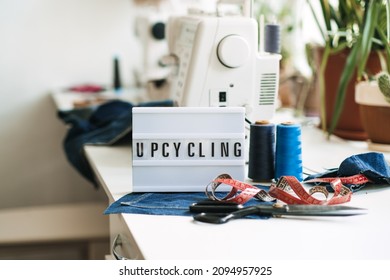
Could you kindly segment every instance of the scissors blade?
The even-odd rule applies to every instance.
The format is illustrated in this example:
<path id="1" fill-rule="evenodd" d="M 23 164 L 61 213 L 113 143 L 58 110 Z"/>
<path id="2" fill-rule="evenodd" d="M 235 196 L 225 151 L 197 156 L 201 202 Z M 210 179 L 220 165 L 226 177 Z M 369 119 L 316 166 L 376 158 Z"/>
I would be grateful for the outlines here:
<path id="1" fill-rule="evenodd" d="M 215 213 L 201 213 L 194 216 L 195 220 L 202 222 L 217 224 L 222 224 L 227 222 L 232 219 L 236 219 L 244 217 L 253 214 L 261 215 L 278 216 L 288 215 L 293 216 L 351 216 L 365 214 L 367 213 L 366 209 L 346 206 L 336 206 L 314 205 L 285 205 L 276 204 L 272 205 L 260 205 L 248 207 L 235 211 L 225 215 L 218 215 Z"/>
<path id="2" fill-rule="evenodd" d="M 259 209 L 259 213 L 267 213 L 275 215 L 280 215 L 303 216 L 350 216 L 366 214 L 368 209 L 346 206 L 335 205 L 328 206 L 330 205 L 283 205 L 273 204 L 272 209 L 268 206 L 264 210 L 262 205 L 257 206 Z"/>

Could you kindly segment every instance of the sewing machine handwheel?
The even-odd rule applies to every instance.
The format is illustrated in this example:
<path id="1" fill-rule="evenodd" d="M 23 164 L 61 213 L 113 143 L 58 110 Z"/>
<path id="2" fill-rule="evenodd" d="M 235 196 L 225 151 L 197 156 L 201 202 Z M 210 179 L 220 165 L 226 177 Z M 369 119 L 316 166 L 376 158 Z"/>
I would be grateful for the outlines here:
<path id="1" fill-rule="evenodd" d="M 237 68 L 245 64 L 249 57 L 250 50 L 248 42 L 242 37 L 237 35 L 229 35 L 221 40 L 218 46 L 217 51 L 217 55 L 221 63 L 227 67 L 232 68 Z"/>

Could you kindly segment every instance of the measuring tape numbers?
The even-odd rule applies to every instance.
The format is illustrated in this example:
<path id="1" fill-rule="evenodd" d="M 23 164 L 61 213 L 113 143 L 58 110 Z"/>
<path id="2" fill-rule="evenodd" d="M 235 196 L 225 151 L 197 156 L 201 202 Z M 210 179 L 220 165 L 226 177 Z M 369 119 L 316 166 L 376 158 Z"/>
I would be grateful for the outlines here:
<path id="1" fill-rule="evenodd" d="M 252 198 L 258 199 L 261 201 L 271 202 L 277 200 L 281 201 L 287 204 L 302 204 L 325 205 L 332 205 L 350 202 L 353 192 L 343 184 L 363 184 L 370 181 L 365 176 L 361 174 L 349 177 L 335 178 L 319 178 L 306 181 L 308 183 L 329 183 L 332 189 L 332 196 L 329 198 L 330 193 L 326 186 L 317 185 L 307 190 L 295 176 L 283 176 L 278 180 L 276 184 L 271 184 L 268 192 L 252 185 L 233 179 L 229 174 L 221 174 L 206 186 L 206 194 L 209 199 L 219 201 L 225 201 L 243 204 Z M 216 189 L 222 184 L 228 185 L 232 187 L 230 191 L 225 197 L 219 198 L 216 194 Z M 314 196 L 320 192 L 326 199 L 319 199 Z"/>

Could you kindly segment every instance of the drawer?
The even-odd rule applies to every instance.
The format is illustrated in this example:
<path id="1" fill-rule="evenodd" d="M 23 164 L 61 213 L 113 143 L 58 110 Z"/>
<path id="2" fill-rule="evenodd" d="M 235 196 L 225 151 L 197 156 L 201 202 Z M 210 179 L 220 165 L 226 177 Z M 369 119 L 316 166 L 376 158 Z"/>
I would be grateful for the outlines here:
<path id="1" fill-rule="evenodd" d="M 143 260 L 144 258 L 133 237 L 130 230 L 126 224 L 123 218 L 122 214 L 110 214 L 110 233 L 111 253 L 115 259 L 122 259 Z"/>

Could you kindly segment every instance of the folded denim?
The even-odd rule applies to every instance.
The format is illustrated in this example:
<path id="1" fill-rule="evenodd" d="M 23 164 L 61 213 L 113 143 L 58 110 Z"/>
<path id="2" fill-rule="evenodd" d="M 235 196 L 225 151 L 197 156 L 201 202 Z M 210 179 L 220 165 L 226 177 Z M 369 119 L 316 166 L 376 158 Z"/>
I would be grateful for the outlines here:
<path id="1" fill-rule="evenodd" d="M 304 179 L 304 181 L 317 178 L 330 178 L 354 176 L 355 175 L 362 174 L 368 178 L 372 184 L 390 184 L 390 168 L 383 154 L 375 152 L 370 152 L 368 153 L 358 154 L 347 158 L 342 162 L 338 168 L 334 168 L 330 169 L 325 172 L 311 175 Z M 351 190 L 355 191 L 359 190 L 367 184 L 362 185 L 347 185 Z"/>
<path id="2" fill-rule="evenodd" d="M 122 197 L 113 203 L 105 210 L 104 214 L 132 213 L 133 214 L 165 215 L 188 216 L 194 215 L 189 210 L 189 206 L 193 203 L 207 199 L 205 192 L 187 192 L 185 193 L 131 193 Z M 256 199 L 252 199 L 246 203 L 245 206 L 251 206 L 261 204 L 270 204 L 270 202 L 262 202 Z M 247 218 L 267 219 L 267 216 L 252 215 Z M 228 193 L 220 192 L 221 197 Z M 123 202 L 128 205 L 122 205 Z"/>
<path id="3" fill-rule="evenodd" d="M 78 109 L 67 111 L 59 111 L 58 115 L 66 124 L 71 125 L 69 129 L 63 143 L 66 156 L 71 165 L 84 177 L 98 187 L 97 183 L 83 151 L 83 147 L 88 144 L 99 145 L 112 145 L 123 139 L 129 138 L 130 141 L 132 126 L 132 108 L 136 106 L 139 107 L 171 107 L 175 104 L 171 100 L 141 103 L 142 104 L 135 105 L 124 101 L 114 100 L 94 108 L 82 109 Z"/>

